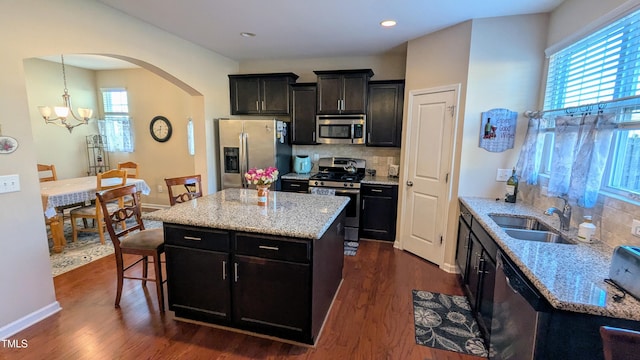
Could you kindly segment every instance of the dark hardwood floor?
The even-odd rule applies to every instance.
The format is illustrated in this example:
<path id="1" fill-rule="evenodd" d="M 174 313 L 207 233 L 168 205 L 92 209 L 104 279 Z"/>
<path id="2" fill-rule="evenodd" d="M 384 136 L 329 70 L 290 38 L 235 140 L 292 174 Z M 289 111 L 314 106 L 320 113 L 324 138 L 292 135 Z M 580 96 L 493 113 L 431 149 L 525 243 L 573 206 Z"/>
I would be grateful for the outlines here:
<path id="1" fill-rule="evenodd" d="M 463 293 L 454 275 L 445 273 L 433 265 L 411 254 L 394 249 L 390 242 L 362 241 L 356 257 L 345 257 L 344 280 L 315 348 L 287 343 L 174 320 L 171 312 L 159 314 L 153 282 L 143 289 L 139 281 L 125 281 L 120 310 L 113 307 L 115 292 L 115 265 L 113 257 L 109 256 L 54 278 L 57 298 L 64 310 L 11 337 L 11 340 L 27 340 L 27 348 L 14 349 L 0 348 L 0 359 L 240 359 L 437 359 L 476 360 L 481 358 L 431 348 L 415 344 L 411 295 L 412 288 L 459 295 Z"/>

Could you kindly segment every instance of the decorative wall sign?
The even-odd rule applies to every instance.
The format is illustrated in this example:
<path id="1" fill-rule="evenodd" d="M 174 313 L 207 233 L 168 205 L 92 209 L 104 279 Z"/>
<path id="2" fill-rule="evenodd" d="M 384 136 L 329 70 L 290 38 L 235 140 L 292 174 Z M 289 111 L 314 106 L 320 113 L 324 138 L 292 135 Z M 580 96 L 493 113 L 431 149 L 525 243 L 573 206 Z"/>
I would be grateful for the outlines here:
<path id="1" fill-rule="evenodd" d="M 13 152 L 17 149 L 18 145 L 18 144 L 17 140 L 11 137 L 5 136 L 0 136 L 0 154 L 8 154 Z"/>
<path id="2" fill-rule="evenodd" d="M 491 152 L 501 152 L 514 147 L 517 119 L 517 112 L 511 111 L 507 109 L 497 108 L 499 109 L 492 109 L 482 113 L 481 120 L 480 142 L 479 146 Z"/>

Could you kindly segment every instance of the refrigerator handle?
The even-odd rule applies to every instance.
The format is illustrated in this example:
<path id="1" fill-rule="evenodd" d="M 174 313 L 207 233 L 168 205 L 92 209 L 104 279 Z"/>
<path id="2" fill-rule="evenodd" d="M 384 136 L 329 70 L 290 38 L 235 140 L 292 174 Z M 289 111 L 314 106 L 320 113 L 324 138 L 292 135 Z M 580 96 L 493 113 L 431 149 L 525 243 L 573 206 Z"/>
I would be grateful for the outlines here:
<path id="1" fill-rule="evenodd" d="M 245 156 L 244 135 L 245 134 L 241 132 L 239 135 L 239 168 L 241 179 L 241 187 L 245 189 L 245 182 L 244 173 L 246 172 L 245 167 L 245 160 L 244 162 Z"/>
<path id="2" fill-rule="evenodd" d="M 244 176 L 245 173 L 249 170 L 248 157 L 248 138 L 247 133 L 243 132 L 241 135 L 243 140 L 241 145 L 243 150 L 242 163 L 244 167 L 244 169 L 241 174 L 242 183 L 244 188 L 248 188 L 249 186 Z"/>

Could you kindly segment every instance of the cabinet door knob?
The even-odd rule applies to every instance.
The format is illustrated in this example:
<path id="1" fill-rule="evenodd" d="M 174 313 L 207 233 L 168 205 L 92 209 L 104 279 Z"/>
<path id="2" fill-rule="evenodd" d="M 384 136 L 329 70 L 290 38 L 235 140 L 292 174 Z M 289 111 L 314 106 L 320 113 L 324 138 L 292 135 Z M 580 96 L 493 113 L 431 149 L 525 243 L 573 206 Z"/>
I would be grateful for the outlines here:
<path id="1" fill-rule="evenodd" d="M 226 272 L 226 261 L 222 261 L 222 279 L 225 280 L 226 280 L 227 275 Z"/>
<path id="2" fill-rule="evenodd" d="M 410 187 L 413 186 L 413 182 L 409 180 L 409 182 L 408 180 L 406 184 L 408 184 L 406 185 Z"/>

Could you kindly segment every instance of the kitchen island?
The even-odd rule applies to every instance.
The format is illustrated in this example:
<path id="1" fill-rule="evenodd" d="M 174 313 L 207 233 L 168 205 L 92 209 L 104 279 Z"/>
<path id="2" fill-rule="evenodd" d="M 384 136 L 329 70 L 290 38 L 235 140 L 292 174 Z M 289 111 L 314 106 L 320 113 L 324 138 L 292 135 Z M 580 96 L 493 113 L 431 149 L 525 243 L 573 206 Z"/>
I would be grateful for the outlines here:
<path id="1" fill-rule="evenodd" d="M 268 206 L 258 206 L 256 191 L 247 189 L 228 189 L 165 209 L 145 214 L 144 219 L 163 221 L 166 254 L 168 305 L 178 319 L 203 322 L 234 329 L 311 344 L 315 343 L 342 279 L 345 207 L 350 199 L 346 197 L 277 192 L 270 192 Z"/>

